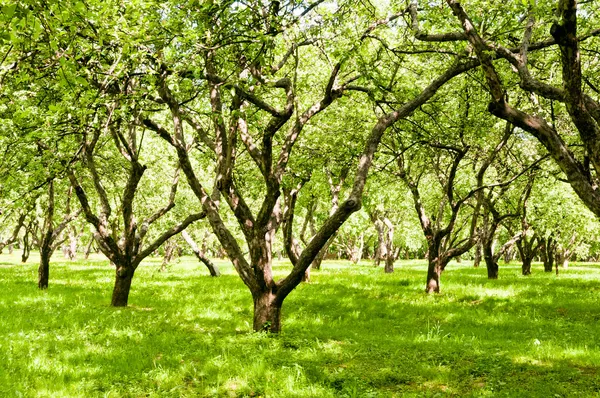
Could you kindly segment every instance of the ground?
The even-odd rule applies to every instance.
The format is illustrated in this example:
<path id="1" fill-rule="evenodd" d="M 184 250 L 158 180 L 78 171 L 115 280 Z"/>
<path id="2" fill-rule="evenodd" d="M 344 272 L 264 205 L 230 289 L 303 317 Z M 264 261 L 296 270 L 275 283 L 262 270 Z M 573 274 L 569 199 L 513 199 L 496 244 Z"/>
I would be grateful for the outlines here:
<path id="1" fill-rule="evenodd" d="M 544 273 L 537 263 L 530 277 L 521 277 L 518 264 L 501 265 L 499 280 L 487 281 L 485 268 L 475 269 L 467 262 L 450 264 L 442 276 L 442 294 L 425 295 L 425 261 L 397 261 L 395 274 L 388 275 L 368 262 L 355 265 L 341 261 L 324 262 L 322 271 L 313 271 L 311 283 L 301 285 L 283 304 L 283 332 L 278 336 L 251 332 L 252 306 L 250 294 L 227 261 L 218 262 L 224 276 L 211 279 L 206 269 L 189 256 L 178 260 L 167 272 L 159 273 L 160 258 L 143 263 L 134 278 L 128 308 L 109 308 L 114 272 L 105 260 L 66 262 L 57 254 L 51 265 L 49 290 L 39 292 L 36 286 L 37 267 L 34 256 L 28 264 L 20 265 L 17 255 L 0 255 L 0 397 L 382 397 L 441 396 L 547 397 L 600 396 L 600 265 L 574 264 L 558 276 Z M 280 276 L 290 268 L 284 261 L 274 267 Z"/>

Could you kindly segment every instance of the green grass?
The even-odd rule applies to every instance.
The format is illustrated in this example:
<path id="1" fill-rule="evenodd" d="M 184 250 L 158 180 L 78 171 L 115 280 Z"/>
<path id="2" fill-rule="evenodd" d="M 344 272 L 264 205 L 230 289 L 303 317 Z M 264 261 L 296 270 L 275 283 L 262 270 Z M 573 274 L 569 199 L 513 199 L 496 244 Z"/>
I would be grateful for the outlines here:
<path id="1" fill-rule="evenodd" d="M 35 257 L 26 265 L 19 264 L 17 256 L 1 255 L 0 264 L 0 397 L 9 397 L 339 397 L 484 396 L 527 397 L 600 396 L 600 265 L 574 264 L 558 276 L 543 273 L 538 264 L 530 277 L 519 276 L 519 265 L 501 266 L 499 281 L 487 281 L 485 268 L 473 269 L 467 264 L 451 264 L 442 276 L 442 295 L 424 295 L 425 263 L 417 261 L 398 261 L 395 274 L 389 275 L 367 263 L 355 266 L 342 262 L 324 262 L 323 270 L 312 273 L 312 283 L 300 285 L 283 304 L 283 331 L 279 337 L 251 332 L 252 306 L 250 294 L 229 264 L 219 261 L 224 276 L 210 279 L 206 270 L 191 258 L 184 258 L 166 273 L 157 273 L 158 260 L 141 265 L 134 279 L 129 308 L 109 308 L 114 271 L 105 260 L 65 263 L 57 255 L 51 267 L 49 291 L 37 291 Z M 277 275 L 286 272 L 290 267 L 283 262 L 275 267 Z"/>

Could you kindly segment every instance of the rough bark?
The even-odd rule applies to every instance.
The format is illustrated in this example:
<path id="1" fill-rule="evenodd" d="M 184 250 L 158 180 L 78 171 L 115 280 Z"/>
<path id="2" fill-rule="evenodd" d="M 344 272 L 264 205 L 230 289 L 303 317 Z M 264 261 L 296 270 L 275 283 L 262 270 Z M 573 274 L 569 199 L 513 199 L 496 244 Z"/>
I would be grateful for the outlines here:
<path id="1" fill-rule="evenodd" d="M 441 275 L 447 264 L 446 260 L 440 258 L 439 255 L 433 254 L 433 256 L 430 250 L 430 256 L 428 260 L 428 266 L 426 287 L 425 292 L 428 293 L 439 293 L 441 288 Z"/>
<path id="2" fill-rule="evenodd" d="M 256 331 L 263 331 L 275 333 L 279 333 L 281 330 L 281 303 L 279 303 L 274 293 L 268 291 L 266 292 L 261 292 L 257 294 L 253 294 L 254 298 L 254 308 L 253 329 Z"/>
<path id="3" fill-rule="evenodd" d="M 115 281 L 114 285 L 111 302 L 111 306 L 118 307 L 124 307 L 128 305 L 128 300 L 130 292 L 131 287 L 132 279 L 134 275 L 135 269 L 130 263 L 126 264 L 128 263 L 120 265 L 115 263 L 116 269 Z"/>

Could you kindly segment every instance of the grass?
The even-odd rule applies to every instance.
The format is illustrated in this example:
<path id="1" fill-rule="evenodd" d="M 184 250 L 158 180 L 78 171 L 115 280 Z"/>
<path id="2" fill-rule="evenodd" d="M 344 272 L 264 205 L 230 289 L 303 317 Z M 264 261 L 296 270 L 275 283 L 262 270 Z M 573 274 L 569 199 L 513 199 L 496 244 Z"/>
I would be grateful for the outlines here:
<path id="1" fill-rule="evenodd" d="M 135 274 L 129 308 L 109 308 L 114 271 L 105 260 L 63 262 L 56 256 L 51 267 L 49 291 L 37 290 L 35 257 L 26 265 L 19 264 L 17 256 L 0 255 L 0 396 L 5 397 L 435 397 L 455 396 L 542 397 L 600 396 L 600 265 L 573 264 L 558 277 L 544 273 L 538 264 L 530 277 L 519 276 L 519 265 L 501 266 L 499 281 L 487 281 L 485 268 L 473 269 L 467 263 L 450 265 L 442 276 L 442 295 L 424 295 L 425 263 L 421 261 L 397 261 L 395 274 L 389 275 L 365 262 L 356 267 L 344 262 L 324 262 L 323 270 L 312 273 L 313 282 L 299 286 L 283 304 L 283 334 L 275 336 L 251 332 L 252 307 L 251 296 L 230 265 L 219 261 L 224 276 L 213 279 L 194 259 L 185 257 L 166 273 L 157 273 L 159 260 L 147 262 Z M 279 262 L 274 270 L 282 275 L 290 266 Z"/>

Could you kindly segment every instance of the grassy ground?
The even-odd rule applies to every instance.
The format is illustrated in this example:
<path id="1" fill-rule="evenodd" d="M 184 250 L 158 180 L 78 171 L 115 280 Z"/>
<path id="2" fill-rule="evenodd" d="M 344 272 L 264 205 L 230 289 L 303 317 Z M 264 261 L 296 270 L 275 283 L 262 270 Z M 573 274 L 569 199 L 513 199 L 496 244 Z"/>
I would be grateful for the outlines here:
<path id="1" fill-rule="evenodd" d="M 65 263 L 57 256 L 51 266 L 50 289 L 44 292 L 37 291 L 35 258 L 27 265 L 18 264 L 17 256 L 1 255 L 0 262 L 0 397 L 107 397 L 355 397 L 468 396 L 545 397 L 600 396 L 600 266 L 586 264 L 572 266 L 559 276 L 544 274 L 538 265 L 530 277 L 520 277 L 518 265 L 501 266 L 499 281 L 488 281 L 482 269 L 452 263 L 442 277 L 442 295 L 424 295 L 425 263 L 398 261 L 394 275 L 384 275 L 381 270 L 366 263 L 356 266 L 341 262 L 325 262 L 323 271 L 313 272 L 312 283 L 302 285 L 284 302 L 284 330 L 280 336 L 251 333 L 251 296 L 228 263 L 218 263 L 225 275 L 215 280 L 191 258 L 185 258 L 166 273 L 157 273 L 158 262 L 143 264 L 135 275 L 128 309 L 109 308 L 114 271 L 103 261 Z M 284 273 L 289 267 L 283 263 L 276 266 L 277 273 Z"/>

